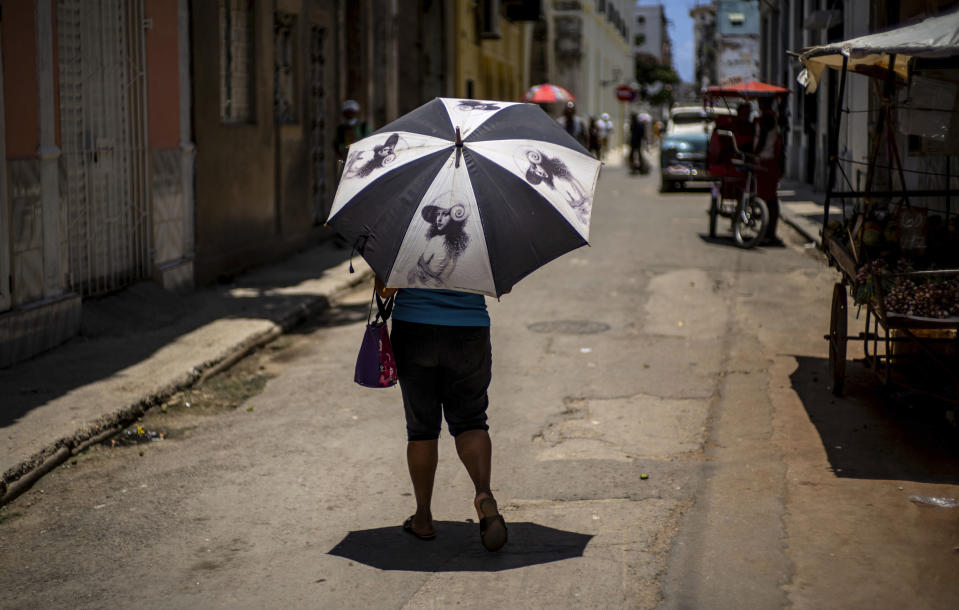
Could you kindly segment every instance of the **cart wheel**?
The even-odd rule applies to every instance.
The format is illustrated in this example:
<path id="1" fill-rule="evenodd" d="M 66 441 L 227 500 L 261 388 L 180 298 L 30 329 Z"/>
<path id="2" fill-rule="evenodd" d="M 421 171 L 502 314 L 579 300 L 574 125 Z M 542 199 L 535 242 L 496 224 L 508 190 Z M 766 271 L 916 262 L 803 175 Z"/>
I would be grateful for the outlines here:
<path id="1" fill-rule="evenodd" d="M 711 192 L 710 207 L 708 212 L 709 216 L 709 238 L 716 238 L 717 226 L 717 220 L 719 213 L 719 202 L 715 187 L 714 188 L 712 194 Z"/>
<path id="2" fill-rule="evenodd" d="M 847 299 L 845 286 L 837 282 L 834 286 L 831 314 L 829 338 L 829 362 L 833 376 L 832 393 L 837 396 L 842 396 L 843 392 L 846 363 L 847 343 L 848 339 L 847 332 Z"/>
<path id="3" fill-rule="evenodd" d="M 733 217 L 733 235 L 738 246 L 745 248 L 752 248 L 764 237 L 769 217 L 767 204 L 760 197 L 750 196 L 745 206 L 737 207 Z"/>

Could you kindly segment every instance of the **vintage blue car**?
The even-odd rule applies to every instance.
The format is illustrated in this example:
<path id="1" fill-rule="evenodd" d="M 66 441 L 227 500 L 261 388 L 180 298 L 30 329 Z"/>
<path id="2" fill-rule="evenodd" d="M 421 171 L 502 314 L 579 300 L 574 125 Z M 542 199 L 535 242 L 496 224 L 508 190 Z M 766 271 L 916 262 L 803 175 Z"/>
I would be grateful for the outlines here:
<path id="1" fill-rule="evenodd" d="M 707 152 L 708 144 L 714 122 L 714 115 L 700 106 L 677 106 L 672 109 L 660 143 L 660 169 L 661 175 L 660 192 L 670 192 L 685 187 L 688 182 L 701 181 L 714 181 L 707 168 Z"/>

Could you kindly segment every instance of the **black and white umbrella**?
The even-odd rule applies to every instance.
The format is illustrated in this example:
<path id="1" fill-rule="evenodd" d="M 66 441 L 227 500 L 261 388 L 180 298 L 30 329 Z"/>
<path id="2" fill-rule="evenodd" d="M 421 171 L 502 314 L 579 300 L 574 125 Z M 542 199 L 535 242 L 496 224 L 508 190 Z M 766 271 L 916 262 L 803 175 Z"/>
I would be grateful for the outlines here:
<path id="1" fill-rule="evenodd" d="M 515 283 L 550 260 L 588 243 L 590 218 L 600 162 L 536 105 L 506 102 L 436 98 L 351 146 L 327 222 L 357 248 L 372 269 L 389 287 L 442 288 L 498 296 L 510 290 Z"/>

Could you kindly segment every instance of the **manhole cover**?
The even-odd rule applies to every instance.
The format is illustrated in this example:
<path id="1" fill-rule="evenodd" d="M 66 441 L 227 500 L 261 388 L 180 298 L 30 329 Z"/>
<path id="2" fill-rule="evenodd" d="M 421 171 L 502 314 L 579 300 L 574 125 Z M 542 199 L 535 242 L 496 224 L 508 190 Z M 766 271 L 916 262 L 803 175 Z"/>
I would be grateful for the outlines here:
<path id="1" fill-rule="evenodd" d="M 528 329 L 533 332 L 544 333 L 571 334 L 595 334 L 603 332 L 610 329 L 610 325 L 603 323 L 594 321 L 582 320 L 559 320 L 557 321 L 547 321 L 535 323 L 528 326 Z"/>

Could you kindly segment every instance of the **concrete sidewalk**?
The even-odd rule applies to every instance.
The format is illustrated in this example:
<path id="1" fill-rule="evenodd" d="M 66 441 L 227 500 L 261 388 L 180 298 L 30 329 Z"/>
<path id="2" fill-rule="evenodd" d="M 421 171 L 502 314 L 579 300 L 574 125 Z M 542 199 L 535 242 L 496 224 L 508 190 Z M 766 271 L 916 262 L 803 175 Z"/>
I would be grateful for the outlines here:
<path id="1" fill-rule="evenodd" d="M 218 285 L 204 288 L 188 295 L 174 295 L 151 282 L 143 282 L 107 297 L 84 299 L 80 335 L 63 345 L 31 359 L 0 370 L 0 473 L 0 505 L 8 503 L 51 469 L 92 444 L 110 437 L 155 405 L 183 389 L 230 366 L 254 348 L 267 343 L 295 325 L 327 308 L 336 295 L 372 278 L 367 264 L 358 256 L 352 260 L 356 273 L 349 273 L 350 250 L 337 248 L 330 238 L 320 244 L 278 263 L 257 268 Z"/>

